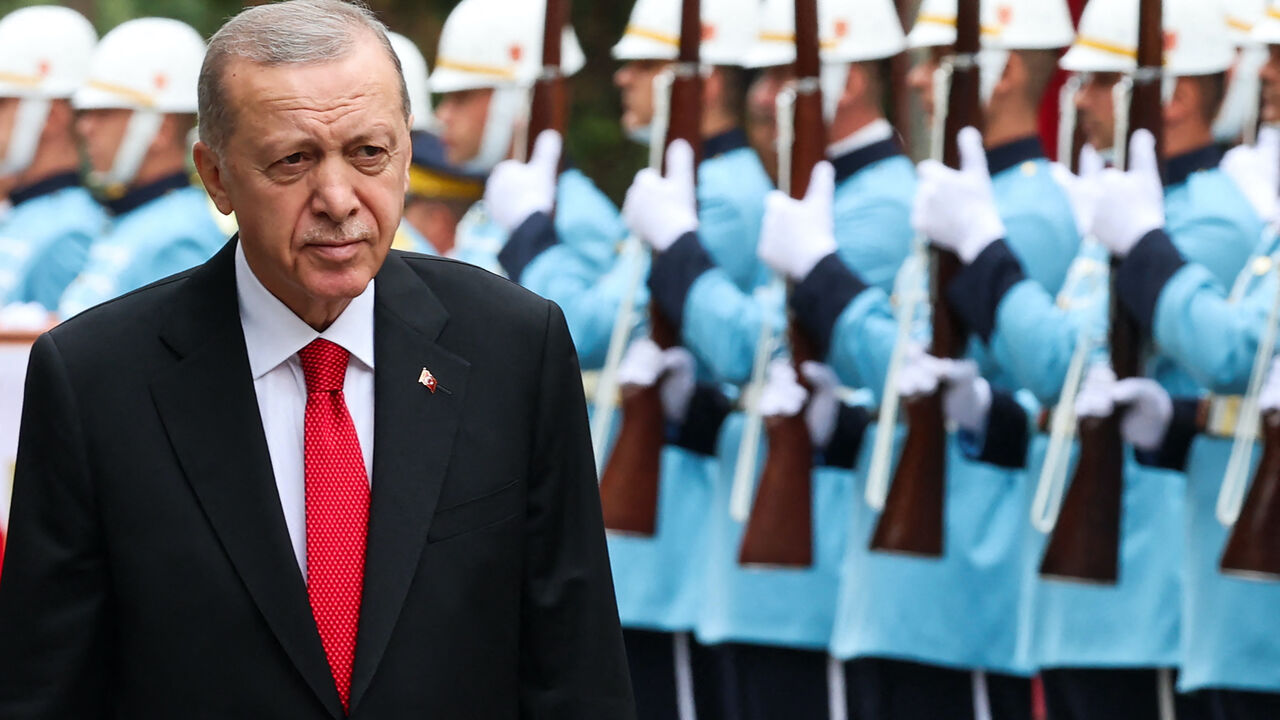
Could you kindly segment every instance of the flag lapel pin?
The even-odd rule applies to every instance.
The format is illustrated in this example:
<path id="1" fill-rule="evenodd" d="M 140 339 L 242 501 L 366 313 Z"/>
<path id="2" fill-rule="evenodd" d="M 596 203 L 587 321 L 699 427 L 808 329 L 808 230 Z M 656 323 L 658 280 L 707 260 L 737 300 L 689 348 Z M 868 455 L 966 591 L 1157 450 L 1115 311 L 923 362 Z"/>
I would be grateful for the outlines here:
<path id="1" fill-rule="evenodd" d="M 434 394 L 438 386 L 437 378 L 427 369 L 424 366 L 417 381 L 431 392 Z"/>

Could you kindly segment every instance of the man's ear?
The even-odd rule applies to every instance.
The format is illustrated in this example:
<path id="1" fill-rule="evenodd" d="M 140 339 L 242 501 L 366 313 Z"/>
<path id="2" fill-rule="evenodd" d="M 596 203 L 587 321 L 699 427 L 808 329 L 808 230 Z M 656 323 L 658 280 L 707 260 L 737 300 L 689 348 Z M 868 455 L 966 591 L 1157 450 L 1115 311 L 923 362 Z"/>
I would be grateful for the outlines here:
<path id="1" fill-rule="evenodd" d="M 196 168 L 204 187 L 218 209 L 223 215 L 230 215 L 234 210 L 225 187 L 223 180 L 219 156 L 201 140 L 193 146 L 193 157 Z"/>

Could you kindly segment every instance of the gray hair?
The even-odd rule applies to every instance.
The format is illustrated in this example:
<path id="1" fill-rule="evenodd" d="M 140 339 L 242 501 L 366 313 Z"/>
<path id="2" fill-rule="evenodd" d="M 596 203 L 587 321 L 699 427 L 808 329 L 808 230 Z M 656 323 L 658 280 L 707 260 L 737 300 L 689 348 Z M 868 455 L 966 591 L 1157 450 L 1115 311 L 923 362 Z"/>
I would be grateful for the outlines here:
<path id="1" fill-rule="evenodd" d="M 405 121 L 411 116 L 408 94 L 399 60 L 387 37 L 385 26 L 361 0 L 286 0 L 281 2 L 248 8 L 229 20 L 210 40 L 198 80 L 198 125 L 200 139 L 217 153 L 221 152 L 232 130 L 232 114 L 223 82 L 226 67 L 234 57 L 269 66 L 300 64 L 318 64 L 340 60 L 350 52 L 363 30 L 372 33 L 386 50 L 397 71 Z"/>

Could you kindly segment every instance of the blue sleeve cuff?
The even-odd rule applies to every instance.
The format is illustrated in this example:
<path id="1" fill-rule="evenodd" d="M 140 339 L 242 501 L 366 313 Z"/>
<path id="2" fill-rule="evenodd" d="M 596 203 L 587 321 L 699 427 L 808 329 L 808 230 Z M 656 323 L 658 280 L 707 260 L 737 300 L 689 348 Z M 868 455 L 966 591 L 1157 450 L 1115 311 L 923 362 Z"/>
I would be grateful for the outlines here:
<path id="1" fill-rule="evenodd" d="M 866 407 L 841 404 L 839 408 L 836 425 L 830 441 L 825 449 L 818 453 L 814 465 L 846 469 L 853 469 L 859 457 L 866 430 L 872 419 L 871 413 Z"/>
<path id="2" fill-rule="evenodd" d="M 681 237 L 665 251 L 655 256 L 651 266 L 648 282 L 651 294 L 659 310 L 672 326 L 677 336 L 681 335 L 684 308 L 689 292 L 697 278 L 714 267 L 714 263 L 699 241 L 696 233 L 690 232 Z"/>
<path id="3" fill-rule="evenodd" d="M 837 254 L 832 253 L 821 260 L 805 278 L 792 289 L 790 304 L 798 322 L 814 345 L 817 358 L 825 358 L 828 354 L 834 329 L 840 316 L 851 301 L 868 288 L 867 284 L 847 267 Z"/>
<path id="4" fill-rule="evenodd" d="M 1173 402 L 1173 415 L 1161 446 L 1153 451 L 1137 451 L 1134 455 L 1140 464 L 1152 467 L 1166 469 L 1180 472 L 1185 471 L 1191 445 L 1200 428 L 1198 421 L 1200 402 L 1197 398 L 1175 398 Z"/>
<path id="5" fill-rule="evenodd" d="M 1003 468 L 1018 469 L 1025 468 L 1030 436 L 1027 413 L 1010 392 L 993 388 L 991 407 L 989 411 L 986 432 L 980 439 L 969 433 L 961 432 L 961 439 L 967 454 L 980 462 Z"/>
<path id="6" fill-rule="evenodd" d="M 721 427 L 733 406 L 725 395 L 712 385 L 700 384 L 695 390 L 683 423 L 667 423 L 667 439 L 669 443 L 703 456 L 714 456 Z"/>
<path id="7" fill-rule="evenodd" d="M 1165 285 L 1186 263 L 1168 235 L 1162 228 L 1149 233 L 1138 242 L 1119 266 L 1115 282 L 1119 299 L 1126 311 L 1140 326 L 1144 336 L 1151 337 L 1155 314 L 1160 295 Z"/>
<path id="8" fill-rule="evenodd" d="M 1008 291 L 1026 277 L 1021 264 L 1004 240 L 998 240 L 989 245 L 971 264 L 964 266 L 945 290 L 950 306 L 970 329 L 978 334 L 985 343 L 989 343 L 994 332 L 999 304 Z"/>
<path id="9" fill-rule="evenodd" d="M 552 216 L 544 212 L 536 212 L 528 218 L 512 232 L 504 246 L 498 254 L 499 262 L 511 280 L 518 283 L 525 269 L 540 254 L 556 244 L 558 240 Z"/>

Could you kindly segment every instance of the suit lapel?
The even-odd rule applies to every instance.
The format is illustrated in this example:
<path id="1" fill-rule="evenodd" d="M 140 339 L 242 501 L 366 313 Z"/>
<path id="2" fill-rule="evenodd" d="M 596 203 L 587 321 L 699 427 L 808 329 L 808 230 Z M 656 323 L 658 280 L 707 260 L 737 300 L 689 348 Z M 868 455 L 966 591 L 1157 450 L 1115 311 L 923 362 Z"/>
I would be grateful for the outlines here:
<path id="1" fill-rule="evenodd" d="M 369 687 L 389 641 L 421 559 L 432 517 L 449 464 L 465 395 L 469 364 L 435 343 L 447 320 L 447 311 L 427 285 L 396 253 L 390 254 L 379 273 L 375 285 L 375 430 L 372 493 L 364 586 L 351 691 L 351 705 L 353 712 Z M 434 392 L 418 382 L 425 368 L 437 379 L 438 385 Z"/>
<path id="2" fill-rule="evenodd" d="M 343 712 L 310 608 L 307 593 L 290 544 L 261 421 L 239 317 L 234 275 L 234 240 L 188 279 L 162 332 L 162 339 L 180 357 L 175 365 L 152 380 L 152 396 L 179 461 L 212 526 L 247 589 L 278 641 L 331 715 L 342 718 Z"/>

